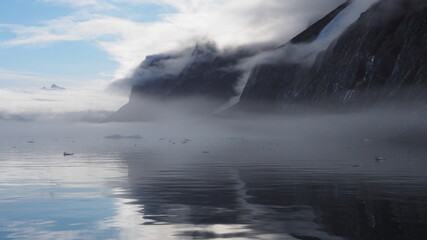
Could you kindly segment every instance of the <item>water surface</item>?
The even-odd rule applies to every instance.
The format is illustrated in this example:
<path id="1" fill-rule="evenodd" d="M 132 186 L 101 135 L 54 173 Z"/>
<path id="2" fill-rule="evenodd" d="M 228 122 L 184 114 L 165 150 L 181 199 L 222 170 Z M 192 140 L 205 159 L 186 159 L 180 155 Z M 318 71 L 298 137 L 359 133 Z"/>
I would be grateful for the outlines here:
<path id="1" fill-rule="evenodd" d="M 158 135 L 145 136 L 141 130 L 142 139 L 105 139 L 106 131 L 84 137 L 78 137 L 70 133 L 51 136 L 24 136 L 2 137 L 0 148 L 0 239 L 304 239 L 421 239 L 427 235 L 427 151 L 413 143 L 405 144 L 404 137 L 388 140 L 369 135 L 369 131 L 339 138 L 340 134 L 331 134 L 327 128 L 312 135 L 301 135 L 289 130 L 287 136 L 235 135 L 223 133 L 216 135 L 167 136 L 167 130 Z M 73 156 L 63 156 L 63 151 L 74 152 Z M 384 161 L 375 161 L 376 156 L 385 157 Z"/>

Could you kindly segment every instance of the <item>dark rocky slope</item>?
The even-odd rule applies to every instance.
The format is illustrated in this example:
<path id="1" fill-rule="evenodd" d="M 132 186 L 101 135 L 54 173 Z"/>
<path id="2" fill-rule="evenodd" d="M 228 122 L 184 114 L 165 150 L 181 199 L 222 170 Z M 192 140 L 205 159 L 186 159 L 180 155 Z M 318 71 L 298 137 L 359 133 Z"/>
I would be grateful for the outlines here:
<path id="1" fill-rule="evenodd" d="M 156 76 L 146 79 L 147 71 L 157 70 L 161 72 L 165 66 L 165 61 L 175 58 L 180 61 L 180 56 L 161 55 L 148 57 L 141 65 L 132 77 L 137 82 L 132 88 L 129 103 L 122 107 L 118 112 L 111 116 L 110 120 L 116 121 L 139 120 L 148 120 L 159 117 L 157 111 L 150 111 L 150 107 L 146 105 L 156 103 L 158 108 L 164 107 L 166 112 L 169 108 L 184 108 L 189 107 L 190 100 L 199 99 L 203 98 L 203 105 L 199 100 L 198 106 L 192 105 L 191 108 L 199 115 L 205 115 L 211 113 L 225 103 L 232 97 L 236 95 L 235 86 L 242 72 L 234 67 L 240 59 L 256 54 L 255 52 L 244 48 L 227 53 L 219 53 L 215 45 L 208 43 L 198 45 L 191 51 L 189 63 L 177 74 L 153 74 Z"/>
<path id="2" fill-rule="evenodd" d="M 375 4 L 322 51 L 311 51 L 303 48 L 317 42 L 316 41 L 331 22 L 351 4 L 351 0 L 346 2 L 294 38 L 290 42 L 279 47 L 273 47 L 255 50 L 249 47 L 226 53 L 221 53 L 212 45 L 199 45 L 192 51 L 190 60 L 178 74 L 158 74 L 148 80 L 143 80 L 146 76 L 138 76 L 138 69 L 132 78 L 141 79 L 133 87 L 129 103 L 112 116 L 111 120 L 129 120 L 127 116 L 134 114 L 134 120 L 140 120 L 147 110 L 138 99 L 146 96 L 159 100 L 164 105 L 177 99 L 200 97 L 209 99 L 210 105 L 200 105 L 197 113 L 206 114 L 212 113 L 231 99 L 239 95 L 235 88 L 243 74 L 236 66 L 246 59 L 263 51 L 273 52 L 275 59 L 259 64 L 251 70 L 248 80 L 240 97 L 240 102 L 231 110 L 248 109 L 265 102 L 272 108 L 304 103 L 317 103 L 344 106 L 350 103 L 363 103 L 368 104 L 380 100 L 403 97 L 413 99 L 424 97 L 427 72 L 427 2 L 423 0 L 382 0 Z M 165 55 L 148 57 L 140 67 L 143 71 L 153 69 L 162 70 L 163 63 L 177 56 Z M 295 60 L 295 51 L 303 51 Z"/>
<path id="3" fill-rule="evenodd" d="M 415 88 L 419 89 L 425 87 L 427 72 L 427 9 L 425 1 L 399 1 L 383 0 L 372 7 L 366 12 L 324 51 L 318 54 L 314 64 L 294 63 L 273 63 L 261 65 L 253 69 L 251 76 L 241 98 L 241 104 L 262 100 L 277 103 L 318 102 L 325 101 L 340 104 L 345 104 L 360 99 L 363 94 L 363 101 L 370 102 L 399 95 L 409 88 Z"/>
<path id="4" fill-rule="evenodd" d="M 209 44 L 197 45 L 192 52 L 191 57 L 193 58 L 189 64 L 176 76 L 165 76 L 148 81 L 144 81 L 139 85 L 135 85 L 132 90 L 132 95 L 147 95 L 156 96 L 160 98 L 187 97 L 190 95 L 198 95 L 205 96 L 210 98 L 227 99 L 235 95 L 233 88 L 241 72 L 228 68 L 232 66 L 236 65 L 239 59 L 249 53 L 242 51 L 227 55 L 220 55 L 214 44 Z M 149 65 L 152 66 L 160 63 L 161 59 Z"/>
<path id="5" fill-rule="evenodd" d="M 202 106 L 206 108 L 204 113 L 211 113 L 239 94 L 236 90 L 235 87 L 244 71 L 236 68 L 237 64 L 244 59 L 251 57 L 263 51 L 269 51 L 282 48 L 284 45 L 278 47 L 273 46 L 255 47 L 253 46 L 245 47 L 232 51 L 220 53 L 212 43 L 197 45 L 192 51 L 190 60 L 186 66 L 177 74 L 158 73 L 166 68 L 166 62 L 172 59 L 178 59 L 183 56 L 179 54 L 174 55 L 170 54 L 149 56 L 144 60 L 131 77 L 133 86 L 131 92 L 129 103 L 124 106 L 117 112 L 111 116 L 108 120 L 116 121 L 151 120 L 151 115 L 156 114 L 147 107 L 147 98 L 156 100 L 161 102 L 163 106 L 180 99 L 187 98 L 202 97 L 209 100 L 211 104 Z M 290 42 L 294 44 L 310 42 L 317 38 L 320 32 L 344 9 L 350 4 L 349 0 L 334 10 L 326 16 L 292 39 Z"/>

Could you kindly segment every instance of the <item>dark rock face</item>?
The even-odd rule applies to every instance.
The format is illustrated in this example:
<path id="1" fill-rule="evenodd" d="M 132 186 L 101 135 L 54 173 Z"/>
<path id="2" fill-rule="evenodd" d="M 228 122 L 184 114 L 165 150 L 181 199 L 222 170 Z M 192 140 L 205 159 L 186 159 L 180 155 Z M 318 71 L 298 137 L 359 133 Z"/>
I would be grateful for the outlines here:
<path id="1" fill-rule="evenodd" d="M 317 40 L 324 29 L 350 5 L 351 1 L 346 2 L 294 38 L 290 42 L 279 47 L 270 47 L 269 51 L 276 53 L 276 60 L 262 63 L 252 69 L 248 80 L 240 97 L 240 102 L 233 109 L 245 108 L 256 103 L 266 103 L 270 106 L 280 106 L 301 103 L 325 103 L 343 106 L 351 103 L 362 102 L 366 104 L 395 97 L 416 98 L 425 97 L 427 69 L 427 2 L 423 0 L 382 0 L 374 5 L 365 12 L 323 51 L 302 53 L 299 61 L 288 61 L 295 53 L 295 48 L 303 49 Z M 265 50 L 243 49 L 226 54 L 218 52 L 214 45 L 199 45 L 192 51 L 190 60 L 178 74 L 162 73 L 162 67 L 165 62 L 177 56 L 161 55 L 148 57 L 140 67 L 154 72 L 152 79 L 133 85 L 130 102 L 118 112 L 144 111 L 138 107 L 137 99 L 142 96 L 148 96 L 164 101 L 200 96 L 214 101 L 205 112 L 212 112 L 239 94 L 235 88 L 244 72 L 235 67 L 243 60 Z M 305 61 L 305 53 L 312 61 Z M 138 70 L 134 77 L 138 77 Z"/>
<path id="2" fill-rule="evenodd" d="M 211 44 L 198 45 L 193 49 L 189 63 L 177 75 L 169 74 L 164 69 L 167 61 L 181 58 L 180 54 L 174 55 L 160 54 L 162 55 L 148 56 L 145 60 L 135 72 L 132 77 L 138 81 L 131 84 L 133 84 L 129 103 L 124 106 L 108 120 L 116 121 L 139 120 L 151 120 L 151 118 L 144 117 L 151 114 L 140 102 L 141 97 L 147 97 L 166 102 L 175 101 L 176 99 L 189 98 L 200 96 L 208 99 L 212 101 L 207 112 L 211 113 L 226 103 L 233 97 L 238 96 L 235 87 L 244 72 L 236 67 L 241 60 L 253 56 L 257 53 L 264 50 L 279 49 L 283 47 L 266 47 L 266 49 L 243 48 L 226 53 L 219 53 L 215 46 Z M 323 28 L 339 14 L 350 3 L 348 1 L 291 40 L 292 43 L 302 43 L 309 42 L 316 38 Z M 269 85 L 259 81 L 260 88 L 257 90 L 265 90 L 260 92 L 259 96 L 255 94 L 258 99 L 267 101 L 274 100 L 278 100 L 278 88 L 273 86 L 271 93 L 266 94 Z M 288 71 L 295 71 L 291 65 L 285 69 L 278 67 L 279 74 Z M 281 82 L 275 82 L 273 78 L 268 78 L 272 85 L 281 85 Z"/>
<path id="3" fill-rule="evenodd" d="M 327 50 L 318 54 L 313 65 L 300 64 L 296 63 L 267 64 L 256 67 L 253 71 L 241 99 L 242 103 L 259 100 L 258 99 L 271 101 L 277 103 L 283 102 L 288 103 L 307 101 L 317 102 L 326 101 L 342 104 L 348 103 L 360 96 L 369 94 L 365 101 L 380 100 L 398 95 L 409 88 L 421 88 L 426 86 L 427 66 L 427 10 L 426 3 L 422 1 L 388 1 L 384 0 L 370 8 L 335 41 L 331 44 Z"/>
<path id="4" fill-rule="evenodd" d="M 179 56 L 161 55 L 151 56 L 146 59 L 135 73 L 133 78 L 142 79 L 139 83 L 134 85 L 132 89 L 129 103 L 124 106 L 109 119 L 114 121 L 143 120 L 152 120 L 152 116 L 157 114 L 150 110 L 145 103 L 147 99 L 156 101 L 159 107 L 167 107 L 174 108 L 189 107 L 185 99 L 199 100 L 196 98 L 203 98 L 204 102 L 199 102 L 199 106 L 196 107 L 195 112 L 200 115 L 210 114 L 228 101 L 232 97 L 236 95 L 235 87 L 242 73 L 242 71 L 235 68 L 240 59 L 253 55 L 254 51 L 245 48 L 226 53 L 219 53 L 216 47 L 212 44 L 198 44 L 192 51 L 188 59 L 182 59 L 182 61 L 189 61 L 181 71 L 175 75 L 162 72 L 166 61 L 181 57 Z M 147 72 L 151 75 L 147 78 Z M 134 116 L 130 118 L 126 116 Z"/>
<path id="5" fill-rule="evenodd" d="M 185 67 L 177 76 L 169 76 L 142 83 L 141 85 L 136 86 L 132 89 L 132 93 L 137 95 L 142 94 L 147 94 L 156 95 L 162 99 L 171 98 L 197 96 L 204 96 L 208 98 L 219 99 L 217 100 L 225 101 L 236 94 L 233 88 L 241 72 L 230 68 L 238 63 L 239 57 L 244 56 L 244 53 L 238 53 L 230 55 L 223 55 L 219 54 L 214 45 L 200 45 L 196 46 L 191 55 L 193 58 L 192 62 Z"/>
<path id="6" fill-rule="evenodd" d="M 241 104 L 250 101 L 260 101 L 264 103 L 269 102 L 275 103 L 285 101 L 289 102 L 298 97 L 299 91 L 305 91 L 306 83 L 309 77 L 309 69 L 303 65 L 289 63 L 284 65 L 276 64 L 266 64 L 255 67 L 252 72 L 241 98 Z"/>
<path id="7" fill-rule="evenodd" d="M 158 109 L 162 109 L 163 113 L 172 110 L 181 109 L 184 113 L 188 113 L 202 116 L 211 114 L 227 102 L 231 98 L 237 94 L 235 88 L 238 81 L 243 72 L 235 67 L 241 59 L 254 55 L 255 51 L 247 48 L 243 48 L 229 52 L 221 53 L 218 51 L 215 45 L 209 43 L 205 44 L 200 44 L 191 50 L 191 54 L 181 60 L 189 62 L 176 74 L 168 74 L 163 71 L 167 61 L 176 59 L 180 61 L 181 56 L 164 55 L 148 56 L 137 70 L 132 78 L 136 78 L 138 83 L 133 85 L 129 102 L 110 117 L 107 121 L 128 121 L 151 120 L 157 119 L 165 116 L 165 114 L 159 114 Z"/>
<path id="8" fill-rule="evenodd" d="M 408 6 L 394 7 L 392 15 L 386 16 L 380 13 L 390 7 L 392 3 L 383 1 L 364 14 L 357 23 L 353 25 L 337 40 L 336 44 L 332 46 L 318 59 L 313 70 L 313 80 L 310 94 L 315 100 L 335 95 L 345 101 L 349 94 L 358 94 L 367 90 L 380 90 L 380 95 L 391 95 L 400 89 L 413 86 L 417 87 L 425 84 L 427 56 L 427 7 L 415 10 Z M 407 8 L 400 12 L 401 8 Z"/>

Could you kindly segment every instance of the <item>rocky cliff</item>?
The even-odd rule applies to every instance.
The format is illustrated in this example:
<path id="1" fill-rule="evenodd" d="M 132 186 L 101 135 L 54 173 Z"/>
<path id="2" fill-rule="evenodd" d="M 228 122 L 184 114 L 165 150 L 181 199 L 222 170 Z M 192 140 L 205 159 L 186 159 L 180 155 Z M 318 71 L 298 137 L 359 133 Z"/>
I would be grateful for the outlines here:
<path id="1" fill-rule="evenodd" d="M 343 31 L 328 42 L 325 38 L 343 17 L 354 1 L 348 1 L 317 22 L 287 43 L 277 47 L 272 46 L 262 49 L 255 50 L 249 47 L 226 53 L 220 52 L 211 44 L 197 46 L 192 50 L 187 64 L 175 74 L 160 74 L 149 80 L 139 81 L 133 88 L 129 103 L 120 110 L 116 116 L 126 112 L 144 111 L 137 99 L 147 96 L 166 101 L 189 97 L 200 96 L 213 100 L 204 113 L 211 113 L 234 98 L 239 100 L 233 109 L 246 108 L 257 103 L 267 103 L 271 106 L 280 106 L 301 103 L 326 103 L 342 105 L 358 102 L 371 103 L 379 100 L 404 97 L 409 98 L 424 97 L 425 77 L 427 73 L 427 2 L 422 0 L 382 0 L 375 3 L 354 22 Z M 275 56 L 270 59 L 260 62 L 247 72 L 247 82 L 243 81 L 245 71 L 237 66 L 261 52 Z M 156 69 L 162 71 L 163 63 L 177 56 L 160 55 L 148 57 L 139 69 Z M 133 77 L 144 79 L 137 71 Z M 236 88 L 239 84 L 243 86 L 241 92 Z"/>
<path id="2" fill-rule="evenodd" d="M 141 64 L 132 77 L 133 83 L 129 103 L 124 106 L 109 119 L 115 121 L 152 120 L 154 115 L 154 118 L 163 117 L 158 113 L 169 111 L 187 110 L 198 115 L 207 115 L 219 108 L 237 94 L 235 87 L 242 73 L 242 71 L 234 67 L 238 64 L 239 60 L 255 54 L 255 51 L 245 48 L 240 49 L 225 53 L 220 53 L 214 44 L 210 43 L 199 44 L 193 49 L 185 50 L 190 53 L 180 53 L 176 55 L 162 55 L 150 56 Z M 167 69 L 181 61 L 187 62 L 179 71 L 171 74 Z"/>
<path id="3" fill-rule="evenodd" d="M 241 98 L 241 103 L 263 100 L 274 102 L 294 103 L 304 101 L 329 101 L 341 104 L 346 104 L 363 97 L 367 101 L 373 101 L 388 98 L 402 94 L 405 90 L 425 87 L 427 72 L 427 10 L 425 1 L 388 1 L 384 0 L 374 5 L 342 34 L 324 51 L 318 53 L 313 64 L 301 63 L 272 63 L 260 65 L 254 68 Z"/>

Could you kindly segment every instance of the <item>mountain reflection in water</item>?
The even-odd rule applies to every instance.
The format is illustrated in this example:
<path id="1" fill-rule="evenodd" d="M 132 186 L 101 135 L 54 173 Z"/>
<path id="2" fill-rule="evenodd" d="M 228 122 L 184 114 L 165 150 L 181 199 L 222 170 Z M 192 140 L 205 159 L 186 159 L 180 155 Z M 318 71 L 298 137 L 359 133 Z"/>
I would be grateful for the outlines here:
<path id="1" fill-rule="evenodd" d="M 283 143 L 274 143 L 254 141 L 230 141 L 224 146 L 216 148 L 209 157 L 198 153 L 192 155 L 174 154 L 175 150 L 168 155 L 144 157 L 142 153 L 126 153 L 122 158 L 129 167 L 129 180 L 130 188 L 127 197 L 137 199 L 133 203 L 144 207 L 141 211 L 148 224 L 181 224 L 209 226 L 223 224 L 245 226 L 239 231 L 223 234 L 207 230 L 183 230 L 177 235 L 201 239 L 222 238 L 244 238 L 268 236 L 275 240 L 278 236 L 292 236 L 297 239 L 416 239 L 426 234 L 427 220 L 427 178 L 422 173 L 426 168 L 425 163 L 413 165 L 422 156 L 406 155 L 404 149 L 388 149 L 394 152 L 394 158 L 387 159 L 387 163 L 378 163 L 372 158 L 365 158 L 357 149 L 349 152 L 353 155 L 347 159 L 334 158 L 334 154 L 316 159 L 289 159 L 283 151 Z M 364 164 L 363 168 L 356 168 L 350 164 L 359 157 Z M 403 159 L 407 160 L 406 164 L 398 163 Z"/>
<path id="2" fill-rule="evenodd" d="M 427 155 L 423 131 L 388 132 L 375 126 L 371 130 L 357 120 L 352 126 L 340 127 L 340 131 L 331 131 L 342 123 L 318 118 L 315 127 L 300 120 L 282 127 L 277 135 L 266 133 L 268 137 L 257 134 L 242 136 L 210 131 L 210 137 L 194 125 L 193 132 L 203 132 L 197 136 L 166 136 L 167 129 L 158 136 L 143 134 L 137 139 L 107 139 L 103 137 L 119 132 L 126 136 L 144 132 L 116 128 L 96 126 L 98 133 L 87 131 L 90 137 L 83 138 L 76 136 L 56 138 L 46 137 L 28 138 L 31 133 L 22 122 L 22 131 L 28 135 L 0 138 L 0 239 L 288 239 L 292 240 L 341 239 L 368 240 L 372 239 L 402 240 L 423 239 L 427 232 Z M 64 151 L 75 152 L 73 156 L 63 156 Z"/>

